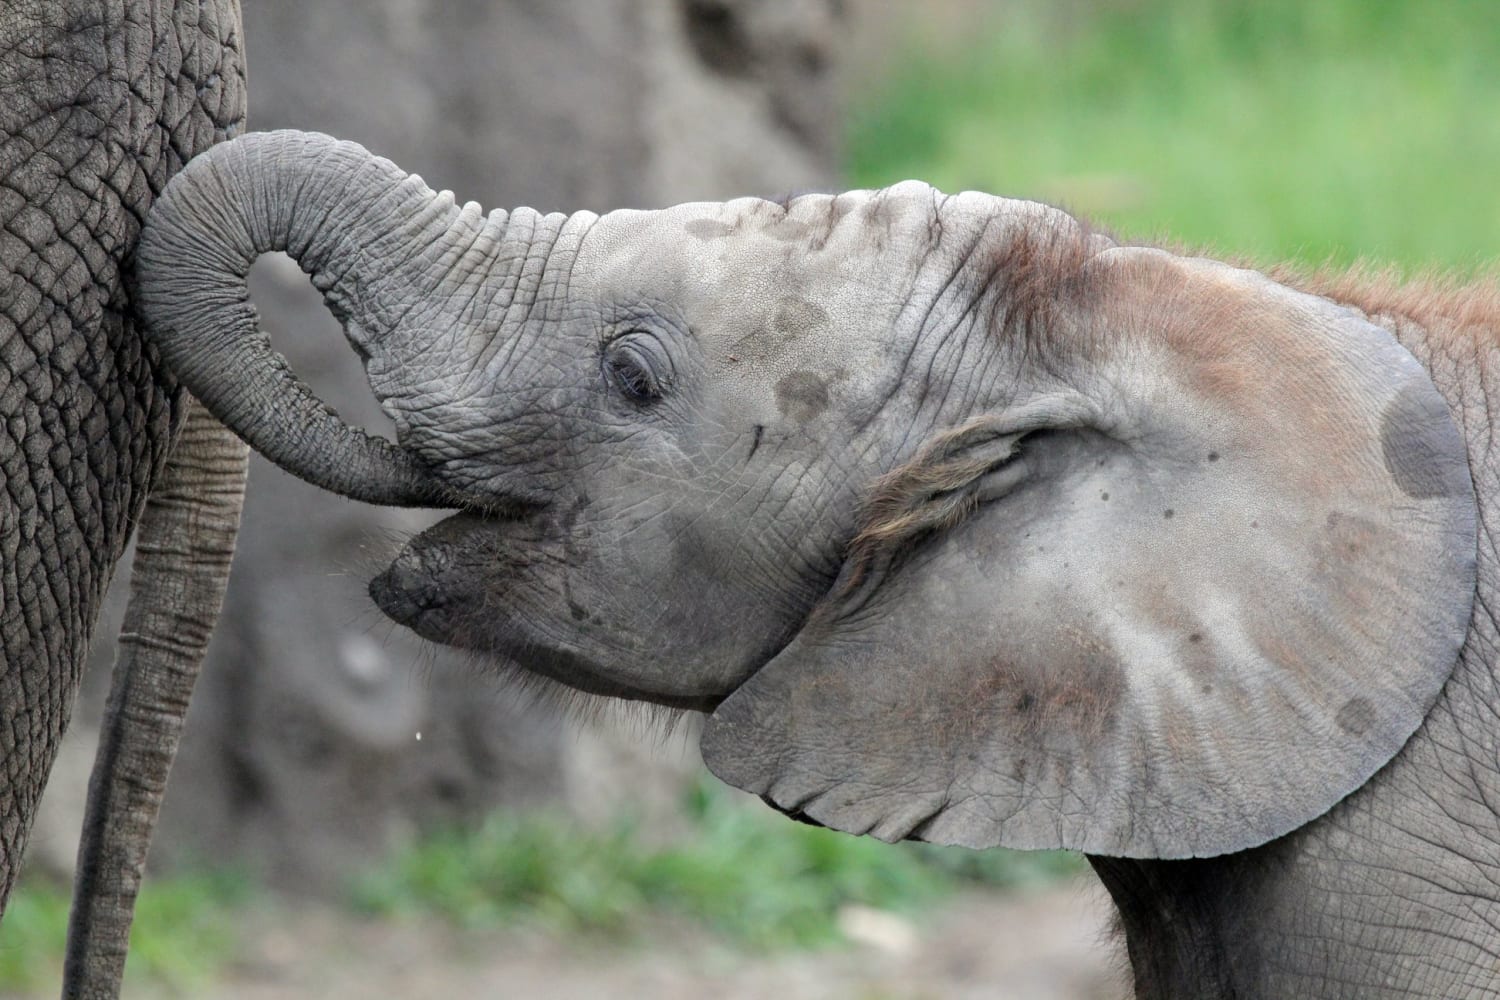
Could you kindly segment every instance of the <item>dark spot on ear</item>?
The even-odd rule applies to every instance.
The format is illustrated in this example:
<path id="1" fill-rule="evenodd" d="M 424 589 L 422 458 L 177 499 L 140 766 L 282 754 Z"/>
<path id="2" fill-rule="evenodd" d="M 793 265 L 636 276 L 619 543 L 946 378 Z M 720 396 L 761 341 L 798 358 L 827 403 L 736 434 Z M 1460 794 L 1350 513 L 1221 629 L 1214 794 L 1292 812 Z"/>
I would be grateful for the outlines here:
<path id="1" fill-rule="evenodd" d="M 819 416 L 829 407 L 829 396 L 826 383 L 814 373 L 804 370 L 798 370 L 789 374 L 777 382 L 775 393 L 778 407 L 782 415 L 793 421 L 805 422 Z"/>
<path id="2" fill-rule="evenodd" d="M 1362 696 L 1357 696 L 1348 700 L 1337 713 L 1335 721 L 1339 728 L 1350 735 L 1358 737 L 1364 735 L 1376 722 L 1376 708 L 1369 699 Z"/>
<path id="3" fill-rule="evenodd" d="M 958 695 L 950 722 L 959 730 L 975 733 L 985 730 L 994 711 L 1009 703 L 1012 723 L 1020 732 L 1037 733 L 1052 730 L 1086 745 L 1116 728 L 1125 692 L 1124 671 L 1109 650 L 1094 641 L 1057 649 L 1055 657 L 1044 665 L 998 657 L 970 678 L 972 682 Z"/>
<path id="4" fill-rule="evenodd" d="M 1165 519 L 1170 519 L 1174 517 L 1175 513 L 1173 509 L 1167 508 L 1169 509 L 1165 509 L 1163 515 Z"/>
<path id="5" fill-rule="evenodd" d="M 1253 529 L 1260 527 L 1258 520 L 1252 520 L 1250 523 L 1250 527 Z"/>
<path id="6" fill-rule="evenodd" d="M 1110 499 L 1110 495 L 1106 490 L 1101 493 L 1101 500 L 1106 502 Z"/>
<path id="7" fill-rule="evenodd" d="M 1326 525 L 1328 533 L 1327 543 L 1332 551 L 1351 557 L 1356 556 L 1364 549 L 1373 544 L 1378 544 L 1377 535 L 1369 521 L 1356 515 L 1342 514 L 1338 512 L 1329 512 L 1326 517 Z"/>
<path id="8" fill-rule="evenodd" d="M 1219 460 L 1220 456 L 1218 452 L 1214 451 L 1210 451 L 1207 455 L 1207 460 L 1210 462 L 1215 462 Z"/>
<path id="9" fill-rule="evenodd" d="M 789 339 L 800 337 L 816 332 L 826 325 L 828 318 L 827 312 L 819 306 L 800 298 L 786 298 L 779 302 L 772 321 L 774 331 Z"/>
<path id="10" fill-rule="evenodd" d="M 1211 695 L 1213 692 L 1213 688 L 1211 684 L 1204 683 L 1200 688 L 1200 692 L 1204 695 Z"/>
<path id="11" fill-rule="evenodd" d="M 1469 487 L 1466 453 L 1446 406 L 1437 392 L 1425 379 L 1416 378 L 1409 381 L 1383 413 L 1381 443 L 1385 464 L 1397 484 L 1409 497 L 1422 498 L 1459 495 Z"/>
<path id="12" fill-rule="evenodd" d="M 1200 643 L 1203 638 L 1202 634 L 1197 632 L 1189 634 L 1188 639 L 1190 643 Z"/>
<path id="13" fill-rule="evenodd" d="M 722 221 L 707 219 L 696 219 L 685 224 L 684 228 L 687 233 L 702 241 L 709 241 L 726 238 L 735 231 L 735 227 Z"/>
<path id="14" fill-rule="evenodd" d="M 754 456 L 762 441 L 764 430 L 764 426 L 759 424 L 754 425 L 752 443 L 747 457 L 747 461 Z"/>

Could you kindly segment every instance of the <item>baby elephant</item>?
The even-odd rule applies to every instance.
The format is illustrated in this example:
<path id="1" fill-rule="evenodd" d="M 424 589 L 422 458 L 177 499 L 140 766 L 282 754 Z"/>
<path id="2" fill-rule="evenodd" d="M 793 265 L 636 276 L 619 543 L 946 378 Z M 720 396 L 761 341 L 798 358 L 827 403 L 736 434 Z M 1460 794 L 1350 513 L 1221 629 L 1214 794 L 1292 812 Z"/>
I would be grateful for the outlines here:
<path id="1" fill-rule="evenodd" d="M 1141 996 L 1481 996 L 1500 978 L 1500 711 L 1495 552 L 1476 517 L 1476 499 L 1498 499 L 1490 401 L 1500 397 L 1500 291 L 1409 287 L 1338 275 L 1282 278 L 1116 241 L 1053 207 L 907 182 L 885 190 L 565 216 L 462 206 L 358 146 L 307 133 L 248 135 L 197 158 L 160 199 L 139 245 L 139 303 L 163 358 L 216 415 L 263 453 L 308 481 L 366 502 L 456 508 L 454 515 L 413 540 L 370 588 L 384 612 L 427 638 L 491 655 L 586 692 L 704 712 L 703 758 L 717 775 L 785 812 L 851 833 L 980 847 L 1069 848 L 1087 852 L 1119 907 Z M 398 434 L 395 445 L 345 425 L 292 374 L 259 331 L 244 279 L 257 254 L 280 249 L 297 259 L 338 316 Z"/>

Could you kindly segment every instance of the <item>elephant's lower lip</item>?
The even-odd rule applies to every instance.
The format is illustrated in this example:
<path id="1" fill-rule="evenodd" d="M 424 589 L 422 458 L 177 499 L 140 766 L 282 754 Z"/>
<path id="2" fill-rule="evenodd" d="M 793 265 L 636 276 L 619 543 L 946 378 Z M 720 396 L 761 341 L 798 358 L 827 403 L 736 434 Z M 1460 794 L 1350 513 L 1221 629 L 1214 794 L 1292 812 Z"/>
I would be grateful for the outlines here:
<path id="1" fill-rule="evenodd" d="M 368 589 L 370 597 L 383 613 L 396 622 L 422 634 L 421 623 L 438 607 L 437 598 L 429 589 L 418 586 L 423 582 L 419 576 L 398 562 L 371 580 Z"/>

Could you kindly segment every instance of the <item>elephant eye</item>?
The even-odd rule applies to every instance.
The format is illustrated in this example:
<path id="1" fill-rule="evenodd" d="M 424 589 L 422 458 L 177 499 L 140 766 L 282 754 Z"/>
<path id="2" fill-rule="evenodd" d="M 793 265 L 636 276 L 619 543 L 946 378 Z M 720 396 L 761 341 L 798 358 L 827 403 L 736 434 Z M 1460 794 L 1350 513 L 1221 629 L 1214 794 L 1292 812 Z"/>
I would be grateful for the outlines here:
<path id="1" fill-rule="evenodd" d="M 672 367 L 663 347 L 654 335 L 640 331 L 620 335 L 605 346 L 602 362 L 606 380 L 622 395 L 636 403 L 647 403 L 661 397 L 671 382 Z"/>

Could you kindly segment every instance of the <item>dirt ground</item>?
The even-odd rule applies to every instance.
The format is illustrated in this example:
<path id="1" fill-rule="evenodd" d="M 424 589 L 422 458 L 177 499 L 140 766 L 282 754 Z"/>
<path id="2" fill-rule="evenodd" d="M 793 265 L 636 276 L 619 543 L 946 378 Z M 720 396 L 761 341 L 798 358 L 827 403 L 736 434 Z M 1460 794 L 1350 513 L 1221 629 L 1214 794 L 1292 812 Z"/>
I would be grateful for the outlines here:
<path id="1" fill-rule="evenodd" d="M 1081 882 L 1003 895 L 970 893 L 912 922 L 866 910 L 845 913 L 846 932 L 863 943 L 837 949 L 760 958 L 743 955 L 687 927 L 650 928 L 644 944 L 606 945 L 553 938 L 535 931 L 493 931 L 468 935 L 428 924 L 354 921 L 336 911 L 313 908 L 283 911 L 260 927 L 248 926 L 245 956 L 216 988 L 196 995 L 208 1000 L 262 1000 L 311 997 L 346 1000 L 376 996 L 417 1000 L 480 997 L 695 1000 L 957 1000 L 982 997 L 1033 1000 L 1113 1000 L 1126 994 L 1123 961 L 1107 930 L 1108 905 L 1097 885 Z M 124 994 L 132 1000 L 156 996 L 138 989 Z"/>

